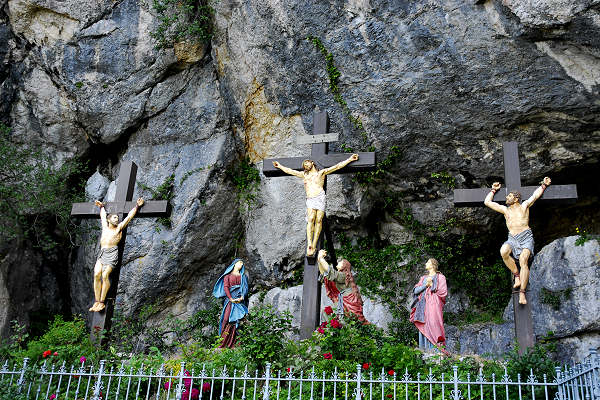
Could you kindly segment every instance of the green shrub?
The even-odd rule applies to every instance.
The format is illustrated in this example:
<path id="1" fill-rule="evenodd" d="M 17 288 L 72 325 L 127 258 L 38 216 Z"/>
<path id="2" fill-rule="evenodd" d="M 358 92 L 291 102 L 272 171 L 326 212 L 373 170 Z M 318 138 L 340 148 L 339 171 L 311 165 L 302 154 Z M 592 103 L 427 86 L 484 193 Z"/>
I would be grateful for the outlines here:
<path id="1" fill-rule="evenodd" d="M 289 312 L 279 313 L 270 306 L 265 307 L 258 307 L 251 309 L 239 331 L 239 336 L 238 341 L 245 353 L 247 358 L 253 360 L 256 365 L 262 368 L 268 362 L 278 367 L 284 359 L 283 349 L 287 340 L 284 335 L 291 331 L 291 316 Z"/>
<path id="2" fill-rule="evenodd" d="M 149 34 L 157 43 L 156 48 L 163 48 L 172 47 L 174 43 L 189 40 L 193 42 L 201 42 L 208 43 L 212 37 L 213 33 L 212 18 L 214 14 L 214 9 L 208 1 L 200 0 L 152 0 L 152 7 L 157 14 L 158 19 L 160 22 L 156 30 Z"/>

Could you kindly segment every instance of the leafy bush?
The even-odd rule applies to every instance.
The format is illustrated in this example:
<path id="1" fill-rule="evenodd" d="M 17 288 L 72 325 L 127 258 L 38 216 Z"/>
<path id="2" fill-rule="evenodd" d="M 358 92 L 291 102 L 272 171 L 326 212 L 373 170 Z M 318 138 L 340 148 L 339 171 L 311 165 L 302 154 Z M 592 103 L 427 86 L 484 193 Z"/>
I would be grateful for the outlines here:
<path id="1" fill-rule="evenodd" d="M 260 183 L 260 173 L 251 162 L 248 158 L 244 158 L 237 164 L 227 169 L 227 176 L 235 186 L 238 199 L 242 205 L 249 207 L 256 202 L 257 193 Z"/>
<path id="2" fill-rule="evenodd" d="M 251 309 L 239 331 L 239 344 L 245 353 L 247 358 L 252 360 L 260 367 L 264 367 L 267 361 L 275 365 L 280 365 L 284 358 L 282 350 L 285 346 L 286 341 L 285 334 L 291 331 L 291 316 L 288 312 L 278 313 L 270 306 L 265 307 L 259 307 Z"/>
<path id="3" fill-rule="evenodd" d="M 152 7 L 156 12 L 160 23 L 155 31 L 151 32 L 150 35 L 157 43 L 157 48 L 161 48 L 172 47 L 174 43 L 189 40 L 195 42 L 209 42 L 212 37 L 212 17 L 214 13 L 214 9 L 209 2 L 201 0 L 153 0 Z"/>

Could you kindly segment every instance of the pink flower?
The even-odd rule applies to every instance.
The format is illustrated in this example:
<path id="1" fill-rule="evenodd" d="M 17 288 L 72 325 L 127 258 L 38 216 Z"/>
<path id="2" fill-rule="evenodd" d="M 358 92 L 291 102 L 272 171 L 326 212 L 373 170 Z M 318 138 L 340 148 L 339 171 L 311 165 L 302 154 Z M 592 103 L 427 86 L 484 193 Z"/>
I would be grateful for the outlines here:
<path id="1" fill-rule="evenodd" d="M 170 381 L 166 381 L 163 386 L 164 388 L 164 390 L 168 390 L 171 385 Z"/>
<path id="2" fill-rule="evenodd" d="M 81 364 L 82 363 L 86 362 L 87 359 L 85 358 L 87 357 L 81 356 L 79 360 Z"/>
<path id="3" fill-rule="evenodd" d="M 325 332 L 323 328 L 321 327 L 320 326 L 317 330 L 320 334 L 324 334 Z"/>
<path id="4" fill-rule="evenodd" d="M 49 400 L 54 400 L 56 398 L 56 394 L 52 394 L 51 396 L 50 394 Z"/>
<path id="5" fill-rule="evenodd" d="M 183 379 L 184 385 L 186 389 L 189 389 L 191 385 L 191 379 L 189 378 L 185 379 Z M 184 372 L 185 377 L 186 376 L 191 376 L 190 372 L 186 370 Z"/>
<path id="6" fill-rule="evenodd" d="M 205 393 L 210 391 L 211 389 L 211 384 L 207 382 L 205 382 L 204 384 L 203 382 L 202 388 L 202 392 Z"/>
<path id="7" fill-rule="evenodd" d="M 51 355 L 53 353 L 49 350 L 45 350 L 47 351 L 44 351 L 42 355 L 43 357 L 44 358 L 45 358 Z"/>
<path id="8" fill-rule="evenodd" d="M 333 312 L 333 310 L 331 306 L 328 306 L 324 308 L 324 312 L 328 315 L 331 315 Z"/>
<path id="9" fill-rule="evenodd" d="M 188 390 L 190 389 L 186 388 L 182 393 L 181 400 L 196 400 L 199 398 L 199 394 L 200 394 L 199 390 L 195 388 L 191 389 L 191 396 L 189 391 L 188 393 Z"/>
<path id="10" fill-rule="evenodd" d="M 337 329 L 341 328 L 341 325 L 337 319 L 333 319 L 332 321 L 331 319 L 331 324 L 332 328 L 339 328 Z"/>
<path id="11" fill-rule="evenodd" d="M 58 352 L 54 352 L 53 355 L 54 356 L 58 356 Z"/>
<path id="12" fill-rule="evenodd" d="M 325 322 L 321 323 L 320 327 L 324 328 L 328 325 L 328 321 L 323 321 Z"/>
<path id="13" fill-rule="evenodd" d="M 326 359 L 332 359 L 332 354 L 330 353 L 324 353 L 323 356 Z"/>

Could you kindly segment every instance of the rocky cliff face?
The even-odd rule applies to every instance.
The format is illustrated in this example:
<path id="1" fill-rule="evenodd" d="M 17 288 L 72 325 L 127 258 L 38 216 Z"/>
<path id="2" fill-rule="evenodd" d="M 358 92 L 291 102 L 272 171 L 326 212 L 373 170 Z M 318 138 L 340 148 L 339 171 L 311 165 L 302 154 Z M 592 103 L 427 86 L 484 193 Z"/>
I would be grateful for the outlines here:
<path id="1" fill-rule="evenodd" d="M 341 144 L 355 148 L 374 146 L 383 161 L 395 145 L 400 154 L 386 170 L 384 180 L 364 189 L 347 176 L 332 177 L 328 183 L 328 211 L 335 231 L 356 235 L 374 235 L 393 242 L 403 242 L 407 229 L 380 211 L 378 195 L 382 189 L 400 195 L 418 220 L 431 226 L 453 217 L 459 221 L 453 233 L 472 231 L 495 235 L 488 226 L 502 222 L 489 211 L 452 208 L 450 189 L 431 180 L 431 172 L 447 172 L 462 187 L 480 187 L 501 177 L 501 143 L 505 140 L 519 140 L 524 184 L 531 184 L 548 174 L 558 183 L 579 183 L 580 201 L 575 207 L 540 206 L 532 224 L 540 245 L 573 232 L 576 225 L 598 230 L 598 186 L 590 183 L 600 155 L 600 2 L 592 0 L 554 1 L 406 1 L 333 0 L 311 4 L 292 1 L 221 0 L 215 3 L 214 36 L 207 47 L 182 42 L 173 49 L 157 50 L 150 34 L 159 24 L 155 11 L 146 3 L 129 0 L 95 1 L 5 0 L 0 2 L 0 116 L 21 143 L 40 143 L 55 155 L 57 162 L 77 156 L 89 158 L 98 171 L 88 182 L 88 196 L 110 198 L 121 160 L 133 160 L 139 165 L 138 183 L 156 188 L 174 173 L 172 229 L 150 220 L 135 220 L 129 228 L 118 296 L 126 313 L 158 300 L 164 310 L 183 317 L 201 308 L 214 280 L 236 254 L 244 256 L 251 268 L 254 287 L 274 287 L 300 267 L 304 243 L 303 187 L 293 178 L 261 179 L 257 199 L 248 210 L 240 210 L 237 193 L 225 171 L 245 155 L 260 168 L 263 158 L 308 155 L 309 146 L 295 144 L 295 135 L 311 131 L 313 108 L 326 109 L 341 140 L 331 148 L 339 152 Z M 92 245 L 81 247 L 64 269 L 68 271 L 72 312 L 84 313 L 90 302 L 92 268 L 97 248 Z M 340 72 L 338 90 L 348 108 L 346 112 L 330 91 L 325 61 L 308 37 L 318 37 Z M 17 299 L 3 294 L 0 329 L 5 332 Z M 347 117 L 347 112 L 362 122 L 363 131 Z M 0 283 L 13 282 L 9 270 Z M 135 195 L 149 195 L 139 184 Z M 545 212 L 553 218 L 539 218 Z"/>

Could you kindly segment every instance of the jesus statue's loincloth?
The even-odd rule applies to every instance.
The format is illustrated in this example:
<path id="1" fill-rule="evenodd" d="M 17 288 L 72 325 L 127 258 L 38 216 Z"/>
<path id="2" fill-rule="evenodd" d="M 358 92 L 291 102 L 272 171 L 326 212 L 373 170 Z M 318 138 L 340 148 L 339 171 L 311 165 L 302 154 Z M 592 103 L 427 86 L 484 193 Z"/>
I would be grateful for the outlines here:
<path id="1" fill-rule="evenodd" d="M 322 190 L 317 196 L 313 197 L 307 197 L 306 201 L 306 205 L 307 209 L 313 209 L 318 210 L 325 211 L 326 201 L 326 196 L 325 191 Z"/>
<path id="2" fill-rule="evenodd" d="M 105 266 L 109 266 L 113 268 L 117 265 L 118 261 L 118 246 L 114 246 L 109 248 L 101 248 L 98 258 L 98 260 L 102 265 L 105 270 Z"/>
<path id="3" fill-rule="evenodd" d="M 522 232 L 514 236 L 509 233 L 507 241 L 504 244 L 510 245 L 513 257 L 518 260 L 524 248 L 525 249 L 529 249 L 531 253 L 529 257 L 533 257 L 534 253 L 534 240 L 533 235 L 531 229 L 527 229 Z"/>

